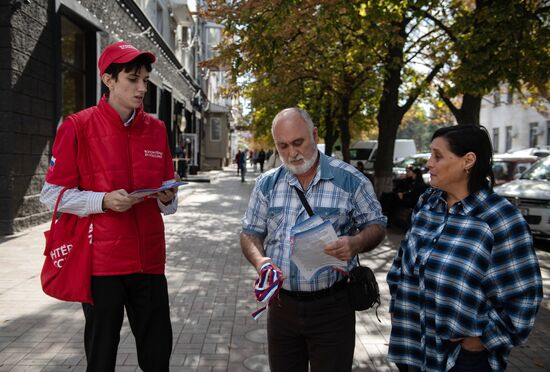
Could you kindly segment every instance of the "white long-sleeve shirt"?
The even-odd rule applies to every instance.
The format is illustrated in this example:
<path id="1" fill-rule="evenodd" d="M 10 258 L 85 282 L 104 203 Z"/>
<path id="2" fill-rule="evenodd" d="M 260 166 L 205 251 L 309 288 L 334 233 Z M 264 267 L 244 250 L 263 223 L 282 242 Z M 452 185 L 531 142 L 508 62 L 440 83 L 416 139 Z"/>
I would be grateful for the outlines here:
<path id="1" fill-rule="evenodd" d="M 102 206 L 103 199 L 106 193 L 104 192 L 83 191 L 76 188 L 66 190 L 58 206 L 58 211 L 77 215 L 83 217 L 92 214 L 104 213 Z M 57 201 L 60 192 L 62 191 L 63 187 L 45 182 L 40 195 L 40 201 L 52 210 L 53 210 Z M 165 205 L 158 199 L 156 200 L 161 212 L 165 215 L 176 213 L 178 203 L 177 192 L 169 205 Z M 175 181 L 173 179 L 162 183 L 165 184 Z"/>

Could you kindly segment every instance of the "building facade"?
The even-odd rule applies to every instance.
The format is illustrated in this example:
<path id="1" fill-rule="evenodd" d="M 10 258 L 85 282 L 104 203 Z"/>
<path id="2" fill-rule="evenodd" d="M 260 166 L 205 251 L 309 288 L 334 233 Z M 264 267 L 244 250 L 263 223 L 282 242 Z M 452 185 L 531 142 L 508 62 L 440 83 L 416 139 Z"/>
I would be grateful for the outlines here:
<path id="1" fill-rule="evenodd" d="M 213 169 L 219 169 L 224 166 L 229 164 L 230 154 L 230 143 L 229 138 L 231 130 L 231 124 L 233 120 L 231 113 L 233 105 L 231 100 L 221 93 L 226 85 L 226 70 L 224 66 L 210 67 L 201 67 L 203 90 L 206 96 L 206 104 L 204 112 L 205 117 L 204 121 L 205 125 L 204 138 L 202 150 L 202 169 L 206 170 Z M 223 31 L 223 27 L 206 19 L 202 19 L 197 16 L 195 23 L 200 31 L 200 43 L 203 47 L 199 52 L 199 59 L 202 61 L 209 60 L 217 55 L 216 47 L 222 39 Z M 203 6 L 204 1 L 199 1 L 192 8 Z"/>
<path id="2" fill-rule="evenodd" d="M 47 169 L 57 128 L 67 115 L 96 104 L 101 96 L 102 90 L 97 68 L 97 60 L 104 46 L 124 39 L 142 50 L 152 51 L 158 57 L 150 77 L 150 85 L 144 101 L 144 109 L 165 122 L 173 153 L 182 141 L 187 147 L 191 174 L 201 170 L 204 162 L 211 169 L 208 152 L 218 157 L 228 149 L 216 149 L 203 141 L 227 136 L 227 132 L 217 131 L 218 123 L 211 138 L 206 135 L 207 126 L 211 125 L 207 116 L 209 105 L 206 72 L 197 66 L 204 52 L 202 29 L 204 22 L 194 18 L 188 1 L 150 0 L 8 0 L 0 2 L 0 94 L 3 98 L 0 103 L 0 235 L 10 234 L 49 219 L 52 213 L 39 203 L 39 196 Z M 225 117 L 218 112 L 224 108 L 216 110 L 215 117 Z M 221 139 L 217 144 L 223 146 Z"/>
<path id="3" fill-rule="evenodd" d="M 517 96 L 503 87 L 500 91 L 496 91 L 483 99 L 480 114 L 480 124 L 486 127 L 491 137 L 494 150 L 495 153 L 502 153 L 529 148 L 550 146 L 550 118 L 547 113 L 537 110 L 533 107 L 526 106 L 520 102 Z M 547 108 L 550 108 L 547 101 Z"/>

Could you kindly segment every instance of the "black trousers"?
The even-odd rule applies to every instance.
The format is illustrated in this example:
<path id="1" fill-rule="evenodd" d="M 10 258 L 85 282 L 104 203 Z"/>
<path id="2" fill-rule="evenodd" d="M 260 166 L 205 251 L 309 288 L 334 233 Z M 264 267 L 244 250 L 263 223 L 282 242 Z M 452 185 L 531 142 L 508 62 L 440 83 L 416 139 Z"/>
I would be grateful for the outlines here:
<path id="1" fill-rule="evenodd" d="M 268 334 L 268 351 L 270 368 L 272 372 L 307 372 L 310 363 L 312 372 L 351 371 L 352 367 L 355 342 L 355 312 L 351 309 L 346 287 L 323 298 L 315 299 L 298 299 L 281 292 L 278 303 L 273 303 L 269 308 L 267 324 Z"/>
<path id="2" fill-rule="evenodd" d="M 146 274 L 132 274 L 115 276 L 92 276 L 92 293 L 95 305 L 83 304 L 84 315 L 86 320 L 84 338 L 86 356 L 88 365 L 87 372 L 104 372 L 115 371 L 116 358 L 125 308 L 130 326 L 136 341 L 139 368 L 146 372 L 154 372 L 169 371 L 169 363 L 172 347 L 172 334 L 166 276 L 162 275 Z"/>
<path id="3" fill-rule="evenodd" d="M 469 351 L 462 349 L 461 350 L 455 363 L 455 366 L 448 372 L 491 372 L 492 369 L 488 361 L 488 357 L 489 355 L 487 350 L 477 352 Z M 397 364 L 399 372 L 421 372 L 421 369 L 417 367 L 403 364 Z"/>

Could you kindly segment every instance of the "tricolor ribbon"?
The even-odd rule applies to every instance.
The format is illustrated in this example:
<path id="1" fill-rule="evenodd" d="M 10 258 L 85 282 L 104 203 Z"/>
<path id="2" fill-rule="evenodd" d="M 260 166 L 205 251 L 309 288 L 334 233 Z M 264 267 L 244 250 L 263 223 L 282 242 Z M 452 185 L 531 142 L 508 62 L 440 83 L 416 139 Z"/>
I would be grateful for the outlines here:
<path id="1" fill-rule="evenodd" d="M 271 263 L 265 263 L 260 270 L 259 277 L 255 280 L 255 284 L 254 288 L 256 300 L 261 303 L 266 303 L 266 305 L 252 313 L 252 317 L 257 320 L 277 296 L 283 281 L 282 273 L 279 269 L 275 269 Z"/>

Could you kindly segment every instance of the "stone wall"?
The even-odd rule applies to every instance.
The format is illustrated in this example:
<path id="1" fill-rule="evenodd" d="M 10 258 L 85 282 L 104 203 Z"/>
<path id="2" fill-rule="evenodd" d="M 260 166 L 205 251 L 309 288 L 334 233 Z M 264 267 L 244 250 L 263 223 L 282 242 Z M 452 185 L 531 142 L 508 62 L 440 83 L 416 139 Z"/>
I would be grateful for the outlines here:
<path id="1" fill-rule="evenodd" d="M 55 74 L 54 35 L 51 5 L 54 1 L 34 1 L 30 4 L 15 8 L 6 1 L 0 5 L 0 200 L 0 235 L 10 234 L 48 219 L 50 214 L 40 203 L 38 199 L 49 158 L 49 152 L 54 131 L 55 111 Z"/>

